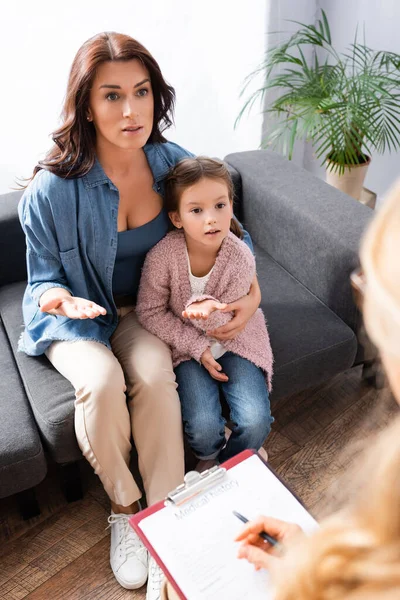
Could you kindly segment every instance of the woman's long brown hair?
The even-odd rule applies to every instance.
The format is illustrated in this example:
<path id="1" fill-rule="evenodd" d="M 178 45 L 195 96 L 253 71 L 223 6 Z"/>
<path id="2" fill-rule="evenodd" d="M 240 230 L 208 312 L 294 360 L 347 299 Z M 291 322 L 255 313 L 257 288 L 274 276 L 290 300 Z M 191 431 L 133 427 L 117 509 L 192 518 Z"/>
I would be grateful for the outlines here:
<path id="1" fill-rule="evenodd" d="M 208 157 L 200 156 L 193 158 L 185 158 L 178 162 L 170 172 L 166 179 L 165 186 L 165 205 L 167 212 L 179 212 L 180 200 L 184 190 L 205 178 L 223 181 L 227 185 L 229 201 L 233 204 L 234 188 L 232 180 L 228 170 L 223 162 Z M 236 218 L 231 218 L 230 230 L 241 239 L 243 238 L 243 233 Z"/>
<path id="2" fill-rule="evenodd" d="M 93 123 L 87 121 L 87 114 L 90 91 L 98 66 L 107 61 L 124 61 L 139 59 L 149 72 L 154 98 L 154 119 L 152 131 L 148 141 L 153 143 L 166 141 L 161 133 L 173 124 L 173 112 L 175 100 L 175 90 L 165 82 L 158 64 L 145 47 L 130 36 L 113 32 L 103 32 L 87 40 L 78 51 L 74 59 L 69 76 L 66 95 L 61 116 L 62 124 L 52 135 L 54 145 L 43 160 L 36 165 L 32 178 L 43 168 L 63 178 L 74 178 L 84 176 L 93 165 L 95 160 L 95 131 Z"/>

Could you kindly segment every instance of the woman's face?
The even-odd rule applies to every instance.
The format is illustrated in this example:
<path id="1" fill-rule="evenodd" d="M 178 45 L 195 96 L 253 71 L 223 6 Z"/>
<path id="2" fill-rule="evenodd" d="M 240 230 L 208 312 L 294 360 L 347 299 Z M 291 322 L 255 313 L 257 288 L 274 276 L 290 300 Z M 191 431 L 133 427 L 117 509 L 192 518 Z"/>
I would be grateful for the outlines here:
<path id="1" fill-rule="evenodd" d="M 89 100 L 88 119 L 94 123 L 96 134 L 96 144 L 103 147 L 116 146 L 121 149 L 131 150 L 143 148 L 149 138 L 153 127 L 154 107 L 154 99 L 148 71 L 138 59 L 126 61 L 109 61 L 101 64 L 98 68 L 90 93 Z"/>

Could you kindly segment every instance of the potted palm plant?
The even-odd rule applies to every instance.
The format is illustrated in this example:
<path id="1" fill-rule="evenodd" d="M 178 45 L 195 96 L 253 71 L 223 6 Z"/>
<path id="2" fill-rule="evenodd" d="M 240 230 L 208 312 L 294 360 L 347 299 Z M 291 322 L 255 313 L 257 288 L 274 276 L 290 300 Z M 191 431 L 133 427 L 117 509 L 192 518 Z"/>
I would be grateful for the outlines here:
<path id="1" fill-rule="evenodd" d="M 390 52 L 373 50 L 358 40 L 357 31 L 353 42 L 345 53 L 338 53 L 332 45 L 330 28 L 325 12 L 321 11 L 322 15 L 314 26 L 296 22 L 301 28 L 285 41 L 267 51 L 263 63 L 246 78 L 241 96 L 245 95 L 251 81 L 258 76 L 262 75 L 262 85 L 246 99 L 236 122 L 249 110 L 258 99 L 262 101 L 268 91 L 275 90 L 277 96 L 264 111 L 273 117 L 273 127 L 263 140 L 261 146 L 281 149 L 291 160 L 296 139 L 312 141 L 316 156 L 326 165 L 328 182 L 359 199 L 366 171 L 371 159 L 372 150 L 380 153 L 397 150 L 400 145 L 400 55 Z"/>

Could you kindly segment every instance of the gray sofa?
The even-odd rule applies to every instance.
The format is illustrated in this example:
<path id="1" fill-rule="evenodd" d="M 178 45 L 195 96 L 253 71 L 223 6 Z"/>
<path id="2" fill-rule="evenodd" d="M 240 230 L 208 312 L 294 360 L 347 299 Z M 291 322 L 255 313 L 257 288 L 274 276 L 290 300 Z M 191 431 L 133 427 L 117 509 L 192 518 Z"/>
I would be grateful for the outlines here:
<path id="1" fill-rule="evenodd" d="M 0 396 L 1 407 L 0 430 L 0 499 L 15 493 L 24 519 L 34 516 L 40 512 L 34 495 L 31 491 L 46 475 L 47 465 L 43 447 L 28 398 L 21 377 L 4 323 L 1 318 L 0 323 Z M 16 215 L 16 203 L 20 194 L 14 193 L 0 197 L 0 292 L 2 293 L 17 280 L 27 276 L 24 265 L 25 255 L 24 242 Z M 22 328 L 18 324 L 16 334 Z"/>
<path id="2" fill-rule="evenodd" d="M 320 383 L 362 361 L 362 349 L 357 342 L 358 314 L 353 302 L 349 279 L 350 272 L 357 266 L 360 237 L 372 214 L 370 210 L 274 153 L 267 151 L 253 151 L 227 155 L 226 160 L 231 170 L 236 192 L 235 210 L 252 237 L 256 253 L 258 276 L 262 292 L 262 306 L 267 318 L 275 360 L 272 402 L 278 398 Z M 0 424 L 0 497 L 20 491 L 36 484 L 44 477 L 46 470 L 43 449 L 52 460 L 62 465 L 70 465 L 82 457 L 74 434 L 73 417 L 74 394 L 71 386 L 50 364 L 45 357 L 33 358 L 17 352 L 17 343 L 22 327 L 21 303 L 26 279 L 24 238 L 17 218 L 17 206 L 21 193 L 15 192 L 0 197 L 0 347 L 2 373 L 0 395 L 3 409 Z M 69 498 L 80 495 L 78 486 Z"/>

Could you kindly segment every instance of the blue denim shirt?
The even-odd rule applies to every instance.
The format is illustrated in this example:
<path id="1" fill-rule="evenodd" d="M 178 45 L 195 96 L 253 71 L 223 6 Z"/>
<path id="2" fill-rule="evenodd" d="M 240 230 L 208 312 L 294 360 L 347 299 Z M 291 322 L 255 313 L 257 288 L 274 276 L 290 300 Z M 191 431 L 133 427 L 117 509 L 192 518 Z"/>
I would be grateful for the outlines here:
<path id="1" fill-rule="evenodd" d="M 26 190 L 19 204 L 19 217 L 26 236 L 28 283 L 23 300 L 23 312 L 25 327 L 19 342 L 19 349 L 33 356 L 44 353 L 53 340 L 71 341 L 82 340 L 98 341 L 110 348 L 109 340 L 117 325 L 117 310 L 113 299 L 112 282 L 117 246 L 117 222 L 119 198 L 118 189 L 105 174 L 98 160 L 84 177 L 72 179 L 63 179 L 45 170 L 39 172 Z M 77 320 L 40 312 L 39 299 L 44 292 L 53 287 L 65 288 L 74 296 L 86 298 L 104 307 L 107 313 L 94 319 Z M 144 149 L 154 180 L 153 189 L 163 197 L 165 178 L 169 170 L 182 158 L 193 155 L 175 143 L 168 142 L 145 145 Z M 245 234 L 245 240 L 251 245 L 249 238 Z"/>

